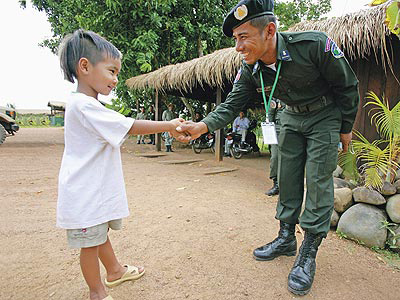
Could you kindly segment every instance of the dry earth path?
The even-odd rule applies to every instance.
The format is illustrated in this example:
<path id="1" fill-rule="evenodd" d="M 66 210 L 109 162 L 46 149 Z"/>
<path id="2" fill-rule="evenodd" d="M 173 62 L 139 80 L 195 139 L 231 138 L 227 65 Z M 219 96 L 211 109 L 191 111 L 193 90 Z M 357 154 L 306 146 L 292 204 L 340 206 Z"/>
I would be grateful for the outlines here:
<path id="1" fill-rule="evenodd" d="M 252 257 L 252 250 L 275 237 L 278 230 L 278 222 L 274 220 L 276 197 L 268 198 L 263 193 L 270 184 L 266 179 L 267 157 L 248 156 L 240 160 L 226 159 L 221 165 L 215 162 L 211 153 L 194 154 L 190 149 L 180 149 L 161 158 L 144 158 L 134 154 L 153 151 L 150 145 L 136 145 L 134 140 L 127 140 L 122 149 L 123 165 L 131 214 L 124 222 L 123 230 L 110 233 L 116 253 L 123 263 L 136 263 L 144 265 L 147 271 L 145 276 L 137 282 L 128 282 L 109 291 L 116 300 L 138 299 L 143 300 L 178 299 L 221 300 L 293 299 L 297 298 L 286 290 L 287 276 L 295 258 L 283 257 L 270 262 L 257 262 Z M 64 231 L 55 227 L 55 215 L 57 191 L 57 177 L 63 150 L 63 130 L 59 128 L 23 129 L 16 136 L 8 138 L 0 148 L 1 173 L 0 178 L 0 299 L 88 299 L 88 292 L 80 272 L 78 251 L 68 249 Z M 379 260 L 375 252 L 349 241 L 340 239 L 334 232 L 330 232 L 320 249 L 317 259 L 318 268 L 312 292 L 302 299 L 391 299 L 400 299 L 400 273 Z M 205 160 L 189 164 L 161 164 L 156 161 L 190 159 L 201 158 Z M 219 167 L 238 168 L 235 172 L 204 175 L 205 170 Z M 298 241 L 303 237 L 298 233 Z"/>

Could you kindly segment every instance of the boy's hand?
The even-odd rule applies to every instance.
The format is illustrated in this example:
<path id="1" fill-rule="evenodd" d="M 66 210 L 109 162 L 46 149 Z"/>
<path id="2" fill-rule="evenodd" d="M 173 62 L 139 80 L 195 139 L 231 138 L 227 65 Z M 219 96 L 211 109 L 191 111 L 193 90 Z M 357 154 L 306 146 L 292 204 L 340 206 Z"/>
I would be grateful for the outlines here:
<path id="1" fill-rule="evenodd" d="M 190 121 L 186 121 L 182 123 L 176 129 L 176 131 L 182 134 L 182 135 L 177 138 L 178 141 L 187 143 L 191 140 L 197 139 L 197 138 L 201 136 L 201 134 L 208 132 L 208 128 L 206 124 L 203 122 L 197 122 L 197 123 Z"/>

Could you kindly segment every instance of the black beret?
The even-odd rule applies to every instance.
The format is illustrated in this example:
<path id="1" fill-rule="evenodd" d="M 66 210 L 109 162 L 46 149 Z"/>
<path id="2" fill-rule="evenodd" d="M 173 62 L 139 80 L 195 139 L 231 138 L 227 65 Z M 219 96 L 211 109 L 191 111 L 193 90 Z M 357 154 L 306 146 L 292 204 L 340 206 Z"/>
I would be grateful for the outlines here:
<path id="1" fill-rule="evenodd" d="M 223 32 L 226 36 L 231 37 L 233 36 L 233 29 L 246 22 L 254 18 L 265 15 L 273 15 L 274 1 L 272 0 L 241 0 L 227 15 L 224 20 L 223 25 Z"/>

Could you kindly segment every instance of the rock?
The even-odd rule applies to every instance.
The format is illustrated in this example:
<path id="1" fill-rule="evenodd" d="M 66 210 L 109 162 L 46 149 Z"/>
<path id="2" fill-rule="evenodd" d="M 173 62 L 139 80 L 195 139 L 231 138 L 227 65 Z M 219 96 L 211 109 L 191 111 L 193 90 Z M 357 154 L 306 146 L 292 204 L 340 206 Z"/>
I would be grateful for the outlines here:
<path id="1" fill-rule="evenodd" d="M 375 247 L 384 248 L 387 237 L 387 229 L 382 227 L 382 222 L 387 220 L 385 213 L 383 211 L 372 205 L 362 203 L 358 203 L 350 208 L 342 214 L 338 223 L 337 231 L 343 233 L 347 238 L 355 240 L 369 247 Z"/>
<path id="2" fill-rule="evenodd" d="M 334 177 L 333 179 L 334 183 L 334 187 L 335 189 L 338 188 L 343 188 L 345 187 L 350 188 L 350 186 L 348 182 L 346 180 L 339 178 Z"/>
<path id="3" fill-rule="evenodd" d="M 352 195 L 352 191 L 349 187 L 345 187 L 343 188 L 339 188 L 334 190 L 334 208 L 337 212 L 341 213 L 347 210 L 353 203 Z"/>
<path id="4" fill-rule="evenodd" d="M 338 165 L 336 169 L 333 173 L 333 177 L 338 178 L 342 178 L 343 169 Z"/>
<path id="5" fill-rule="evenodd" d="M 396 172 L 396 175 L 395 180 L 400 180 L 400 170 L 399 168 Z"/>
<path id="6" fill-rule="evenodd" d="M 331 217 L 330 226 L 332 227 L 336 227 L 338 223 L 340 217 L 338 213 L 338 211 L 337 213 L 334 209 Z"/>
<path id="7" fill-rule="evenodd" d="M 400 194 L 396 194 L 396 195 L 389 197 L 387 203 L 386 207 L 386 211 L 388 214 L 391 220 L 396 223 L 400 223 Z"/>
<path id="8" fill-rule="evenodd" d="M 381 193 L 386 196 L 390 196 L 396 194 L 397 190 L 395 186 L 389 182 L 385 181 L 383 185 Z"/>
<path id="9" fill-rule="evenodd" d="M 387 245 L 389 245 L 390 249 L 391 250 L 395 252 L 400 253 L 400 227 L 398 224 L 396 227 L 392 227 L 391 229 L 394 233 L 394 234 L 390 231 L 389 230 L 387 241 Z"/>
<path id="10" fill-rule="evenodd" d="M 353 197 L 355 202 L 361 202 L 376 205 L 381 205 L 386 203 L 386 199 L 378 192 L 374 190 L 369 189 L 365 187 L 358 187 L 353 190 Z"/>
<path id="11" fill-rule="evenodd" d="M 397 180 L 394 184 L 394 185 L 396 189 L 398 194 L 400 194 L 400 180 Z"/>

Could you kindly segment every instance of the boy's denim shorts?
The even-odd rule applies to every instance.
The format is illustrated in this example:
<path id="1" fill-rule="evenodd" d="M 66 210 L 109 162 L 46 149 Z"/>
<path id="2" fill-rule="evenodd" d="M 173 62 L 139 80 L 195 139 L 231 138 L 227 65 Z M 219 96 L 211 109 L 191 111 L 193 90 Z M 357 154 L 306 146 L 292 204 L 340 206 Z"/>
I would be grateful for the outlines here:
<path id="1" fill-rule="evenodd" d="M 120 230 L 122 227 L 122 219 L 118 219 L 116 220 L 112 220 L 92 227 L 79 229 L 67 229 L 67 236 L 68 244 L 70 248 L 86 248 L 98 246 L 104 244 L 107 240 L 108 232 L 109 228 L 116 230 Z"/>

